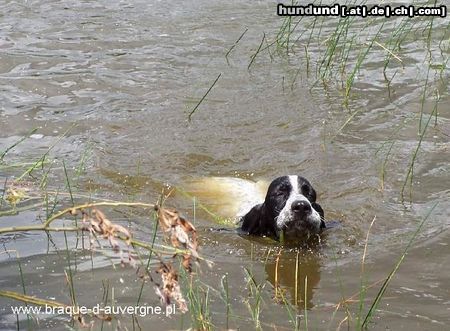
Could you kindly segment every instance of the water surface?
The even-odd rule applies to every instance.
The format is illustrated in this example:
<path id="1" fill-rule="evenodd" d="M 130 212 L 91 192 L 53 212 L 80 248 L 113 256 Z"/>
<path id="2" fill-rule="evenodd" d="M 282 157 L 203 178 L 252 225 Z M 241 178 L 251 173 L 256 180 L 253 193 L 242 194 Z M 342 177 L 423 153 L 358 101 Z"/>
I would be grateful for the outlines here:
<path id="1" fill-rule="evenodd" d="M 392 59 L 386 74 L 394 78 L 389 85 L 382 73 L 386 54 L 380 46 L 374 46 L 355 77 L 347 108 L 343 96 L 345 92 L 337 75 L 322 85 L 314 70 L 339 20 L 323 19 L 320 34 L 310 40 L 307 33 L 294 40 L 290 52 L 264 49 L 247 68 L 265 33 L 270 43 L 283 22 L 276 14 L 275 3 L 264 1 L 191 1 L 181 4 L 159 1 L 79 2 L 51 1 L 0 1 L 0 150 L 5 150 L 35 128 L 39 131 L 7 153 L 5 163 L 35 162 L 53 145 L 49 155 L 48 191 L 68 192 L 62 160 L 69 171 L 74 192 L 101 199 L 155 202 L 164 186 L 184 188 L 192 179 L 219 176 L 269 181 L 279 175 L 298 174 L 308 178 L 319 193 L 319 200 L 329 219 L 340 219 L 342 226 L 329 231 L 321 248 L 311 251 L 284 249 L 277 259 L 281 245 L 269 241 L 245 238 L 232 231 L 221 231 L 210 215 L 195 207 L 192 200 L 176 193 L 166 201 L 196 223 L 200 236 L 202 255 L 216 263 L 211 270 L 203 264 L 199 278 L 218 291 L 222 277 L 227 274 L 233 315 L 227 327 L 225 303 L 211 289 L 210 310 L 214 326 L 251 329 L 255 326 L 247 305 L 254 305 L 246 280 L 246 267 L 263 286 L 261 321 L 263 328 L 291 329 L 287 308 L 276 297 L 275 284 L 279 285 L 296 312 L 303 317 L 307 307 L 308 325 L 315 329 L 334 329 L 347 317 L 344 308 L 332 315 L 342 298 L 358 299 L 364 242 L 371 222 L 376 216 L 371 232 L 365 264 L 366 280 L 369 285 L 366 304 L 370 305 L 383 280 L 396 262 L 414 231 L 433 205 L 437 205 L 387 291 L 374 321 L 373 329 L 414 330 L 440 330 L 450 322 L 450 283 L 449 226 L 450 194 L 448 70 L 429 69 L 425 28 L 430 18 L 417 18 L 402 45 L 401 62 Z M 0 255 L 1 289 L 23 292 L 15 251 L 20 255 L 27 295 L 70 303 L 65 273 L 68 267 L 63 234 L 22 233 L 0 237 L 5 252 Z M 135 304 L 141 283 L 132 268 L 112 267 L 119 258 L 106 248 L 92 255 L 68 234 L 68 247 L 73 249 L 74 278 L 78 302 L 90 307 L 102 301 L 104 282 L 114 288 L 115 298 L 120 305 Z M 109 210 L 109 217 L 128 226 L 138 239 L 149 241 L 154 230 L 146 212 Z M 448 60 L 448 18 L 435 18 L 431 46 L 433 69 Z M 418 117 L 423 111 L 425 122 L 437 104 L 438 112 L 431 121 L 415 163 L 411 198 L 408 185 L 403 203 L 400 193 L 418 140 Z M 46 214 L 46 207 L 38 207 L 0 218 L 1 227 L 42 222 Z M 189 315 L 168 318 L 161 316 L 138 318 L 141 328 L 189 328 Z M 2 329 L 16 329 L 16 318 L 9 307 L 16 302 L 1 298 L 0 323 Z M 349 30 L 362 38 L 373 35 L 382 20 L 367 28 L 367 21 L 357 18 Z M 43 317 L 34 329 L 65 329 L 66 317 Z M 23 173 L 21 168 L 0 168 L 2 188 Z M 221 72 L 218 82 L 188 122 L 187 116 Z M 150 283 L 145 289 L 143 301 L 150 305 L 160 304 Z M 400 18 L 386 20 L 383 37 L 395 34 Z M 295 35 L 312 29 L 311 20 L 303 20 Z M 248 30 L 226 60 L 225 55 L 244 30 Z M 357 45 L 350 56 L 348 72 L 357 59 Z M 350 312 L 358 314 L 358 303 L 347 301 Z M 119 322 L 131 329 L 133 319 L 124 316 Z M 62 205 L 71 205 L 68 196 L 59 195 Z M 295 279 L 296 259 L 299 263 L 297 287 Z M 26 327 L 26 317 L 22 316 L 21 326 Z M 2 211 L 9 208 L 3 200 Z M 308 62 L 304 51 L 308 44 Z M 38 179 L 44 175 L 36 169 Z"/>

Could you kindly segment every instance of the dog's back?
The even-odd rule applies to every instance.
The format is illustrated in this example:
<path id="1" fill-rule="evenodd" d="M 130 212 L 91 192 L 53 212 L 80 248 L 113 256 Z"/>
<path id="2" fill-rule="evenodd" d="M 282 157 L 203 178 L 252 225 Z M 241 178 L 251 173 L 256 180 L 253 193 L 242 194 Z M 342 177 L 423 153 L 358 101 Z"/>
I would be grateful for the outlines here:
<path id="1" fill-rule="evenodd" d="M 186 185 L 186 189 L 189 194 L 197 198 L 199 202 L 207 206 L 211 211 L 224 218 L 238 218 L 243 216 L 255 205 L 263 202 L 266 194 L 269 183 L 265 181 L 258 181 L 256 182 L 240 178 L 226 177 L 206 177 L 193 180 Z"/>

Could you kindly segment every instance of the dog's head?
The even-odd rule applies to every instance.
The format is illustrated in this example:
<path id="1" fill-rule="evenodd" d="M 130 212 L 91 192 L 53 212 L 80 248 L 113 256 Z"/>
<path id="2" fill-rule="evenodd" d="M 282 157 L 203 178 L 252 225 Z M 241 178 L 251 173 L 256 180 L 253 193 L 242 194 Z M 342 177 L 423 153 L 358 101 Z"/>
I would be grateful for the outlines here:
<path id="1" fill-rule="evenodd" d="M 316 192 L 308 180 L 300 176 L 284 176 L 274 179 L 268 189 L 264 203 L 253 207 L 243 218 L 242 229 L 250 234 L 276 236 L 282 231 L 291 237 L 309 236 L 311 234 L 317 234 L 325 227 L 323 210 L 320 205 L 316 202 Z"/>

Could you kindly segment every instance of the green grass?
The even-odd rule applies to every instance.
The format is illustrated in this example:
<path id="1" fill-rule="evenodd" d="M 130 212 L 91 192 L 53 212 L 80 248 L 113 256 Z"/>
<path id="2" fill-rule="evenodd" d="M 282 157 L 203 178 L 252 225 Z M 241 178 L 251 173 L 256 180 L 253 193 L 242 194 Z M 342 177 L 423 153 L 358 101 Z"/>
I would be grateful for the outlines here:
<path id="1" fill-rule="evenodd" d="M 213 82 L 206 92 L 201 98 L 194 108 L 189 112 L 188 117 L 188 121 L 190 122 L 192 118 L 192 117 L 202 103 L 205 99 L 208 94 L 209 94 L 220 78 L 222 74 L 223 73 L 219 73 L 219 74 L 215 80 Z"/>
<path id="2" fill-rule="evenodd" d="M 312 82 L 308 82 L 312 88 L 321 82 L 325 91 L 332 88 L 341 92 L 343 108 L 347 109 L 349 114 L 334 132 L 330 132 L 328 143 L 334 142 L 337 137 L 347 133 L 352 134 L 350 124 L 358 120 L 368 110 L 359 106 L 355 100 L 364 97 L 364 91 L 355 90 L 356 78 L 365 68 L 371 58 L 383 63 L 377 70 L 385 78 L 387 96 L 391 98 L 393 85 L 401 83 L 401 72 L 414 64 L 404 61 L 410 57 L 411 46 L 424 51 L 416 53 L 418 58 L 423 54 L 423 63 L 418 65 L 417 82 L 423 86 L 420 96 L 420 106 L 416 111 L 419 116 L 415 119 L 417 123 L 418 136 L 410 139 L 417 139 L 417 148 L 411 150 L 411 160 L 407 169 L 405 182 L 399 189 L 401 200 L 405 200 L 407 188 L 409 192 L 409 202 L 412 202 L 412 197 L 415 163 L 418 158 L 422 142 L 426 137 L 427 130 L 433 123 L 429 118 L 434 116 L 434 126 L 438 126 L 438 111 L 434 108 L 431 113 L 426 114 L 426 104 L 435 101 L 437 108 L 448 81 L 446 77 L 449 59 L 448 52 L 450 48 L 448 34 L 437 17 L 407 18 L 396 18 L 368 17 L 364 19 L 358 17 L 330 18 L 328 17 L 281 17 L 279 29 L 272 34 L 264 34 L 268 47 L 262 47 L 263 41 L 252 56 L 251 63 L 266 49 L 273 49 L 272 54 L 278 54 L 280 58 L 287 58 L 287 67 L 294 72 L 290 86 L 294 93 L 299 74 L 310 78 L 310 72 L 316 72 Z M 389 158 L 396 156 L 396 150 L 392 148 L 395 143 L 398 131 L 394 129 L 395 134 L 390 137 L 388 150 L 382 163 L 381 180 L 383 189 L 385 184 Z M 340 4 L 349 6 L 366 4 L 366 1 L 348 0 Z M 412 4 L 418 6 L 424 3 L 415 0 Z M 315 4 L 321 5 L 323 1 L 314 1 Z M 293 0 L 291 5 L 300 4 Z M 371 70 L 376 74 L 376 69 Z"/>
<path id="3" fill-rule="evenodd" d="M 221 288 L 220 295 L 225 305 L 225 312 L 226 316 L 225 327 L 228 331 L 230 328 L 230 323 L 231 315 L 233 314 L 232 310 L 232 306 L 230 300 L 231 300 L 230 296 L 230 292 L 228 280 L 228 275 L 226 274 L 222 276 L 221 281 Z"/>
<path id="4" fill-rule="evenodd" d="M 243 32 L 230 48 L 225 55 L 226 60 L 228 65 L 230 65 L 229 60 L 229 56 L 234 49 L 238 44 L 244 36 L 248 30 L 248 28 L 246 28 Z"/>
<path id="5" fill-rule="evenodd" d="M 38 130 L 38 128 L 34 128 L 28 133 L 24 136 L 20 138 L 17 142 L 14 143 L 10 146 L 5 149 L 0 155 L 0 163 L 1 165 L 4 161 L 5 156 L 13 149 L 19 145 L 21 143 L 26 140 L 33 134 Z"/>
<path id="6" fill-rule="evenodd" d="M 389 285 L 400 266 L 404 260 L 414 241 L 420 232 L 423 226 L 430 216 L 434 210 L 438 203 L 435 203 L 420 223 L 408 242 L 403 252 L 400 256 L 383 283 L 371 305 L 366 315 L 362 324 L 362 328 L 368 327 L 368 325 L 372 320 L 381 301 Z"/>
<path id="7" fill-rule="evenodd" d="M 195 329 L 212 330 L 222 325 L 227 328 L 238 327 L 247 320 L 252 321 L 254 329 L 264 329 L 269 326 L 263 319 L 265 311 L 270 310 L 273 305 L 281 305 L 286 313 L 286 321 L 279 321 L 283 326 L 287 321 L 291 329 L 298 330 L 313 330 L 317 328 L 314 322 L 310 321 L 310 317 L 316 314 L 307 307 L 308 298 L 306 289 L 303 298 L 299 298 L 299 253 L 296 254 L 295 278 L 296 280 L 293 299 L 286 295 L 282 288 L 274 289 L 278 294 L 274 296 L 282 299 L 276 303 L 271 301 L 267 294 L 267 280 L 257 280 L 253 267 L 261 263 L 256 256 L 253 248 L 251 252 L 251 269 L 244 268 L 243 280 L 247 288 L 247 294 L 241 298 L 243 305 L 247 307 L 247 312 L 240 310 L 236 311 L 233 300 L 236 293 L 236 285 L 230 286 L 229 279 L 227 275 L 221 277 L 216 289 L 212 285 L 207 285 L 201 281 L 201 274 L 192 276 L 187 273 L 181 274 L 185 292 L 189 307 L 189 325 Z M 367 235 L 363 255 L 361 271 L 361 282 L 358 290 L 359 300 L 355 306 L 347 302 L 344 289 L 341 281 L 340 290 L 342 294 L 342 303 L 338 305 L 335 311 L 330 314 L 330 327 L 336 317 L 336 313 L 342 309 L 347 317 L 341 323 L 346 322 L 350 328 L 360 329 L 368 327 L 376 314 L 389 285 L 399 268 L 424 224 L 436 206 L 434 205 L 413 234 L 403 252 L 386 277 L 378 292 L 374 298 L 369 297 L 367 291 L 367 277 L 365 269 L 365 259 L 368 249 L 370 226 Z M 52 171 L 58 171 L 62 170 L 66 193 L 65 198 L 57 190 L 54 194 L 46 191 L 43 197 L 47 220 L 51 220 L 62 213 L 57 211 L 60 203 L 66 201 L 73 206 L 77 198 L 77 194 L 71 190 L 77 185 L 71 181 L 79 177 L 69 172 L 64 160 L 60 169 L 49 166 Z M 62 227 L 65 245 L 63 258 L 66 264 L 65 273 L 67 281 L 67 291 L 72 305 L 77 305 L 82 298 L 77 294 L 77 283 L 76 279 L 77 267 L 77 252 L 69 243 L 69 234 L 71 229 Z M 22 285 L 22 297 L 4 292 L 5 296 L 12 297 L 32 303 L 34 299 L 28 298 L 25 284 L 26 270 L 24 270 L 19 258 L 16 259 L 19 266 L 19 278 Z M 149 254 L 146 261 L 140 262 L 145 270 L 149 270 L 156 244 L 157 221 L 149 239 Z M 141 281 L 136 304 L 141 302 L 146 283 Z M 222 303 L 224 315 L 216 316 L 215 312 L 218 302 Z M 269 247 L 264 264 L 273 254 L 280 254 L 277 250 Z M 428 118 L 423 128 L 422 136 L 434 116 L 434 111 Z M 104 303 L 108 300 L 110 285 L 104 286 Z M 336 266 L 337 280 L 342 278 L 340 268 Z M 33 319 L 28 317 L 27 321 L 29 329 L 33 327 Z M 43 169 L 42 176 L 48 177 L 49 169 Z M 306 277 L 302 286 L 308 288 L 308 278 Z M 194 208 L 200 208 L 201 204 L 196 201 Z M 48 189 L 52 185 L 44 185 L 43 188 Z M 131 323 L 139 323 L 134 317 Z M 17 231 L 27 231 L 18 227 Z M 107 326 L 101 321 L 102 328 Z M 40 178 L 36 178 L 36 182 L 40 182 Z M 91 271 L 95 272 L 94 264 Z"/>
<path id="8" fill-rule="evenodd" d="M 189 315 L 191 319 L 191 325 L 194 329 L 199 330 L 215 330 L 210 309 L 210 291 L 208 286 L 203 286 L 200 280 L 187 274 L 184 270 L 181 274 L 185 286 L 186 295 L 188 302 L 189 311 Z"/>
<path id="9" fill-rule="evenodd" d="M 437 114 L 438 101 L 436 101 L 435 105 L 424 126 L 419 135 L 419 139 L 416 147 L 412 154 L 410 163 L 407 169 L 407 173 L 401 189 L 401 197 L 403 202 L 406 188 L 409 183 L 409 197 L 412 202 L 412 189 L 414 173 L 414 169 L 415 163 L 418 157 L 419 152 L 426 133 L 434 114 Z M 421 125 L 420 123 L 419 121 L 419 125 Z"/>
<path id="10" fill-rule="evenodd" d="M 262 305 L 263 301 L 262 292 L 265 286 L 265 282 L 258 282 L 253 274 L 249 269 L 245 268 L 246 278 L 246 282 L 248 290 L 248 294 L 245 300 L 248 310 L 254 323 L 255 330 L 262 330 L 262 327 L 260 317 L 262 309 Z"/>
<path id="11" fill-rule="evenodd" d="M 435 20 L 422 20 L 400 19 L 390 26 L 375 19 L 369 20 L 359 28 L 357 18 L 339 18 L 334 30 L 327 29 L 324 18 L 288 18 L 280 21 L 280 28 L 273 37 L 268 33 L 263 32 L 255 52 L 251 54 L 247 69 L 256 69 L 255 62 L 266 50 L 270 58 L 277 55 L 283 58 L 296 56 L 301 57 L 305 67 L 294 67 L 290 88 L 294 91 L 299 76 L 304 72 L 309 79 L 314 72 L 313 85 L 321 84 L 326 88 L 335 88 L 341 92 L 343 105 L 347 107 L 349 112 L 330 140 L 351 130 L 348 126 L 367 110 L 354 107 L 352 100 L 357 97 L 355 78 L 367 63 L 370 54 L 383 58 L 383 65 L 378 69 L 385 76 L 387 97 L 391 98 L 391 89 L 399 78 L 398 72 L 407 66 L 404 61 L 404 46 L 417 36 L 417 48 L 424 44 L 428 53 L 423 62 L 425 75 L 418 78 L 423 79 L 418 112 L 408 117 L 408 121 L 393 130 L 377 151 L 377 155 L 383 151 L 380 174 L 383 189 L 391 159 L 394 155 L 398 136 L 410 121 L 417 121 L 417 143 L 411 153 L 401 190 L 402 199 L 408 193 L 411 202 L 416 162 L 419 158 L 422 146 L 432 125 L 437 125 L 440 102 L 447 83 L 448 59 L 448 44 L 445 33 L 439 41 L 434 38 Z M 187 316 L 190 327 L 205 330 L 238 327 L 250 321 L 255 329 L 266 329 L 264 313 L 280 306 L 286 313 L 287 321 L 280 321 L 279 325 L 288 325 L 296 330 L 314 330 L 318 328 L 311 319 L 316 311 L 307 309 L 307 290 L 300 299 L 298 286 L 308 287 L 308 277 L 303 284 L 299 284 L 299 254 L 296 255 L 294 299 L 277 289 L 282 302 L 272 302 L 267 281 L 259 279 L 253 268 L 262 264 L 257 259 L 252 243 L 250 268 L 244 267 L 242 280 L 247 289 L 246 294 L 237 298 L 242 301 L 234 303 L 241 284 L 233 284 L 227 274 L 216 279 L 218 284 L 204 285 L 201 272 L 193 277 L 185 272 L 181 275 L 190 310 Z M 59 206 L 63 203 L 73 206 L 80 196 L 78 181 L 89 171 L 88 167 L 92 146 L 86 147 L 75 170 L 66 166 L 65 159 L 56 164 L 50 155 L 54 148 L 69 132 L 70 128 L 33 162 L 7 163 L 11 152 L 19 145 L 24 143 L 37 129 L 32 130 L 0 153 L 0 170 L 15 173 L 19 181 L 31 180 L 39 183 L 38 187 L 43 191 L 42 202 L 30 205 L 19 205 L 11 209 L 0 211 L 0 216 L 8 215 L 43 208 L 46 221 L 58 214 Z M 360 279 L 357 304 L 353 305 L 346 299 L 342 276 L 336 255 L 335 274 L 342 300 L 330 314 L 329 329 L 333 326 L 337 313 L 343 311 L 345 317 L 340 324 L 346 323 L 349 329 L 369 328 L 390 285 L 424 225 L 437 205 L 436 203 L 418 225 L 383 281 L 375 296 L 371 297 L 368 292 L 368 278 L 365 257 L 369 250 L 369 236 L 373 221 L 368 230 L 362 255 Z M 74 306 L 81 300 L 76 290 L 82 284 L 77 284 L 77 243 L 73 249 L 70 244 L 70 228 L 59 227 L 54 230 L 63 231 L 68 296 Z M 148 271 L 158 252 L 166 248 L 157 242 L 158 225 L 155 221 L 151 236 L 140 247 L 148 246 L 148 257 L 141 262 L 144 269 Z M 27 296 L 26 279 L 26 268 L 17 255 L 18 279 L 23 295 L 14 297 L 31 303 L 38 302 Z M 190 121 L 220 79 L 220 73 L 187 116 Z M 114 300 L 108 279 L 103 281 L 103 303 Z M 66 185 L 63 193 L 58 189 L 51 193 L 54 184 L 50 182 L 56 172 Z M 225 54 L 227 62 L 234 49 L 243 41 L 248 29 L 247 27 Z M 135 304 L 142 302 L 149 283 L 142 279 Z M 201 208 L 214 219 L 225 222 L 196 200 L 194 210 Z M 0 208 L 4 208 L 7 203 L 5 189 L 0 198 Z M 51 242 L 50 232 L 39 224 L 27 230 L 45 230 Z M 215 307 L 219 306 L 220 301 L 223 314 L 217 317 Z M 277 254 L 276 249 L 269 248 L 266 258 L 266 263 L 270 254 Z M 433 108 L 430 113 L 426 113 L 426 106 L 433 101 Z M 11 293 L 3 291 L 0 296 L 14 298 Z M 377 29 L 369 30 L 370 24 L 379 22 Z M 393 67 L 398 65 L 402 67 L 389 76 Z M 33 321 L 28 317 L 28 329 Z M 92 272 L 95 271 L 91 254 Z M 356 2 L 346 1 L 347 6 Z M 5 178 L 4 188 L 9 184 Z M 108 324 L 101 321 L 102 328 Z M 28 228 L 18 228 L 20 232 Z M 304 320 L 298 319 L 301 313 Z"/>
<path id="12" fill-rule="evenodd" d="M 25 297 L 27 294 L 25 282 L 25 278 L 23 269 L 20 257 L 18 252 L 14 252 L 16 253 L 16 258 L 19 271 L 20 280 L 23 294 Z M 28 328 L 31 328 L 32 322 L 32 318 L 30 314 L 27 314 L 27 324 Z M 28 303 L 26 302 L 25 301 L 25 306 L 28 307 Z M 17 319 L 16 324 L 17 322 L 17 326 L 19 326 L 19 322 Z"/>
<path id="13" fill-rule="evenodd" d="M 158 223 L 156 220 L 157 217 L 156 212 L 152 212 L 152 216 L 154 224 L 153 232 L 151 240 L 151 249 L 149 253 L 145 267 L 145 272 L 149 272 L 150 270 L 150 264 L 152 260 L 153 256 L 153 249 L 155 244 L 158 227 Z M 144 279 L 141 284 L 141 285 L 136 304 L 137 305 L 140 303 L 144 289 L 145 283 Z M 161 202 L 161 197 L 160 200 Z"/>

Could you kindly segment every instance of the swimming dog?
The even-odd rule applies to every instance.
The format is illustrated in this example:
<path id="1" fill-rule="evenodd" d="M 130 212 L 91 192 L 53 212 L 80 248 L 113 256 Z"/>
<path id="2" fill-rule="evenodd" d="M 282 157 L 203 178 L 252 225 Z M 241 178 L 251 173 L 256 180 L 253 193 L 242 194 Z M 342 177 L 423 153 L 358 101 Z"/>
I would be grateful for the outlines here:
<path id="1" fill-rule="evenodd" d="M 245 233 L 252 235 L 267 236 L 279 238 L 281 232 L 283 231 L 285 235 L 292 238 L 307 237 L 320 233 L 325 227 L 324 216 L 324 212 L 322 208 L 316 201 L 316 192 L 308 180 L 303 177 L 294 175 L 292 176 L 284 176 L 274 179 L 268 187 L 264 202 L 256 205 L 241 218 L 241 230 Z"/>

